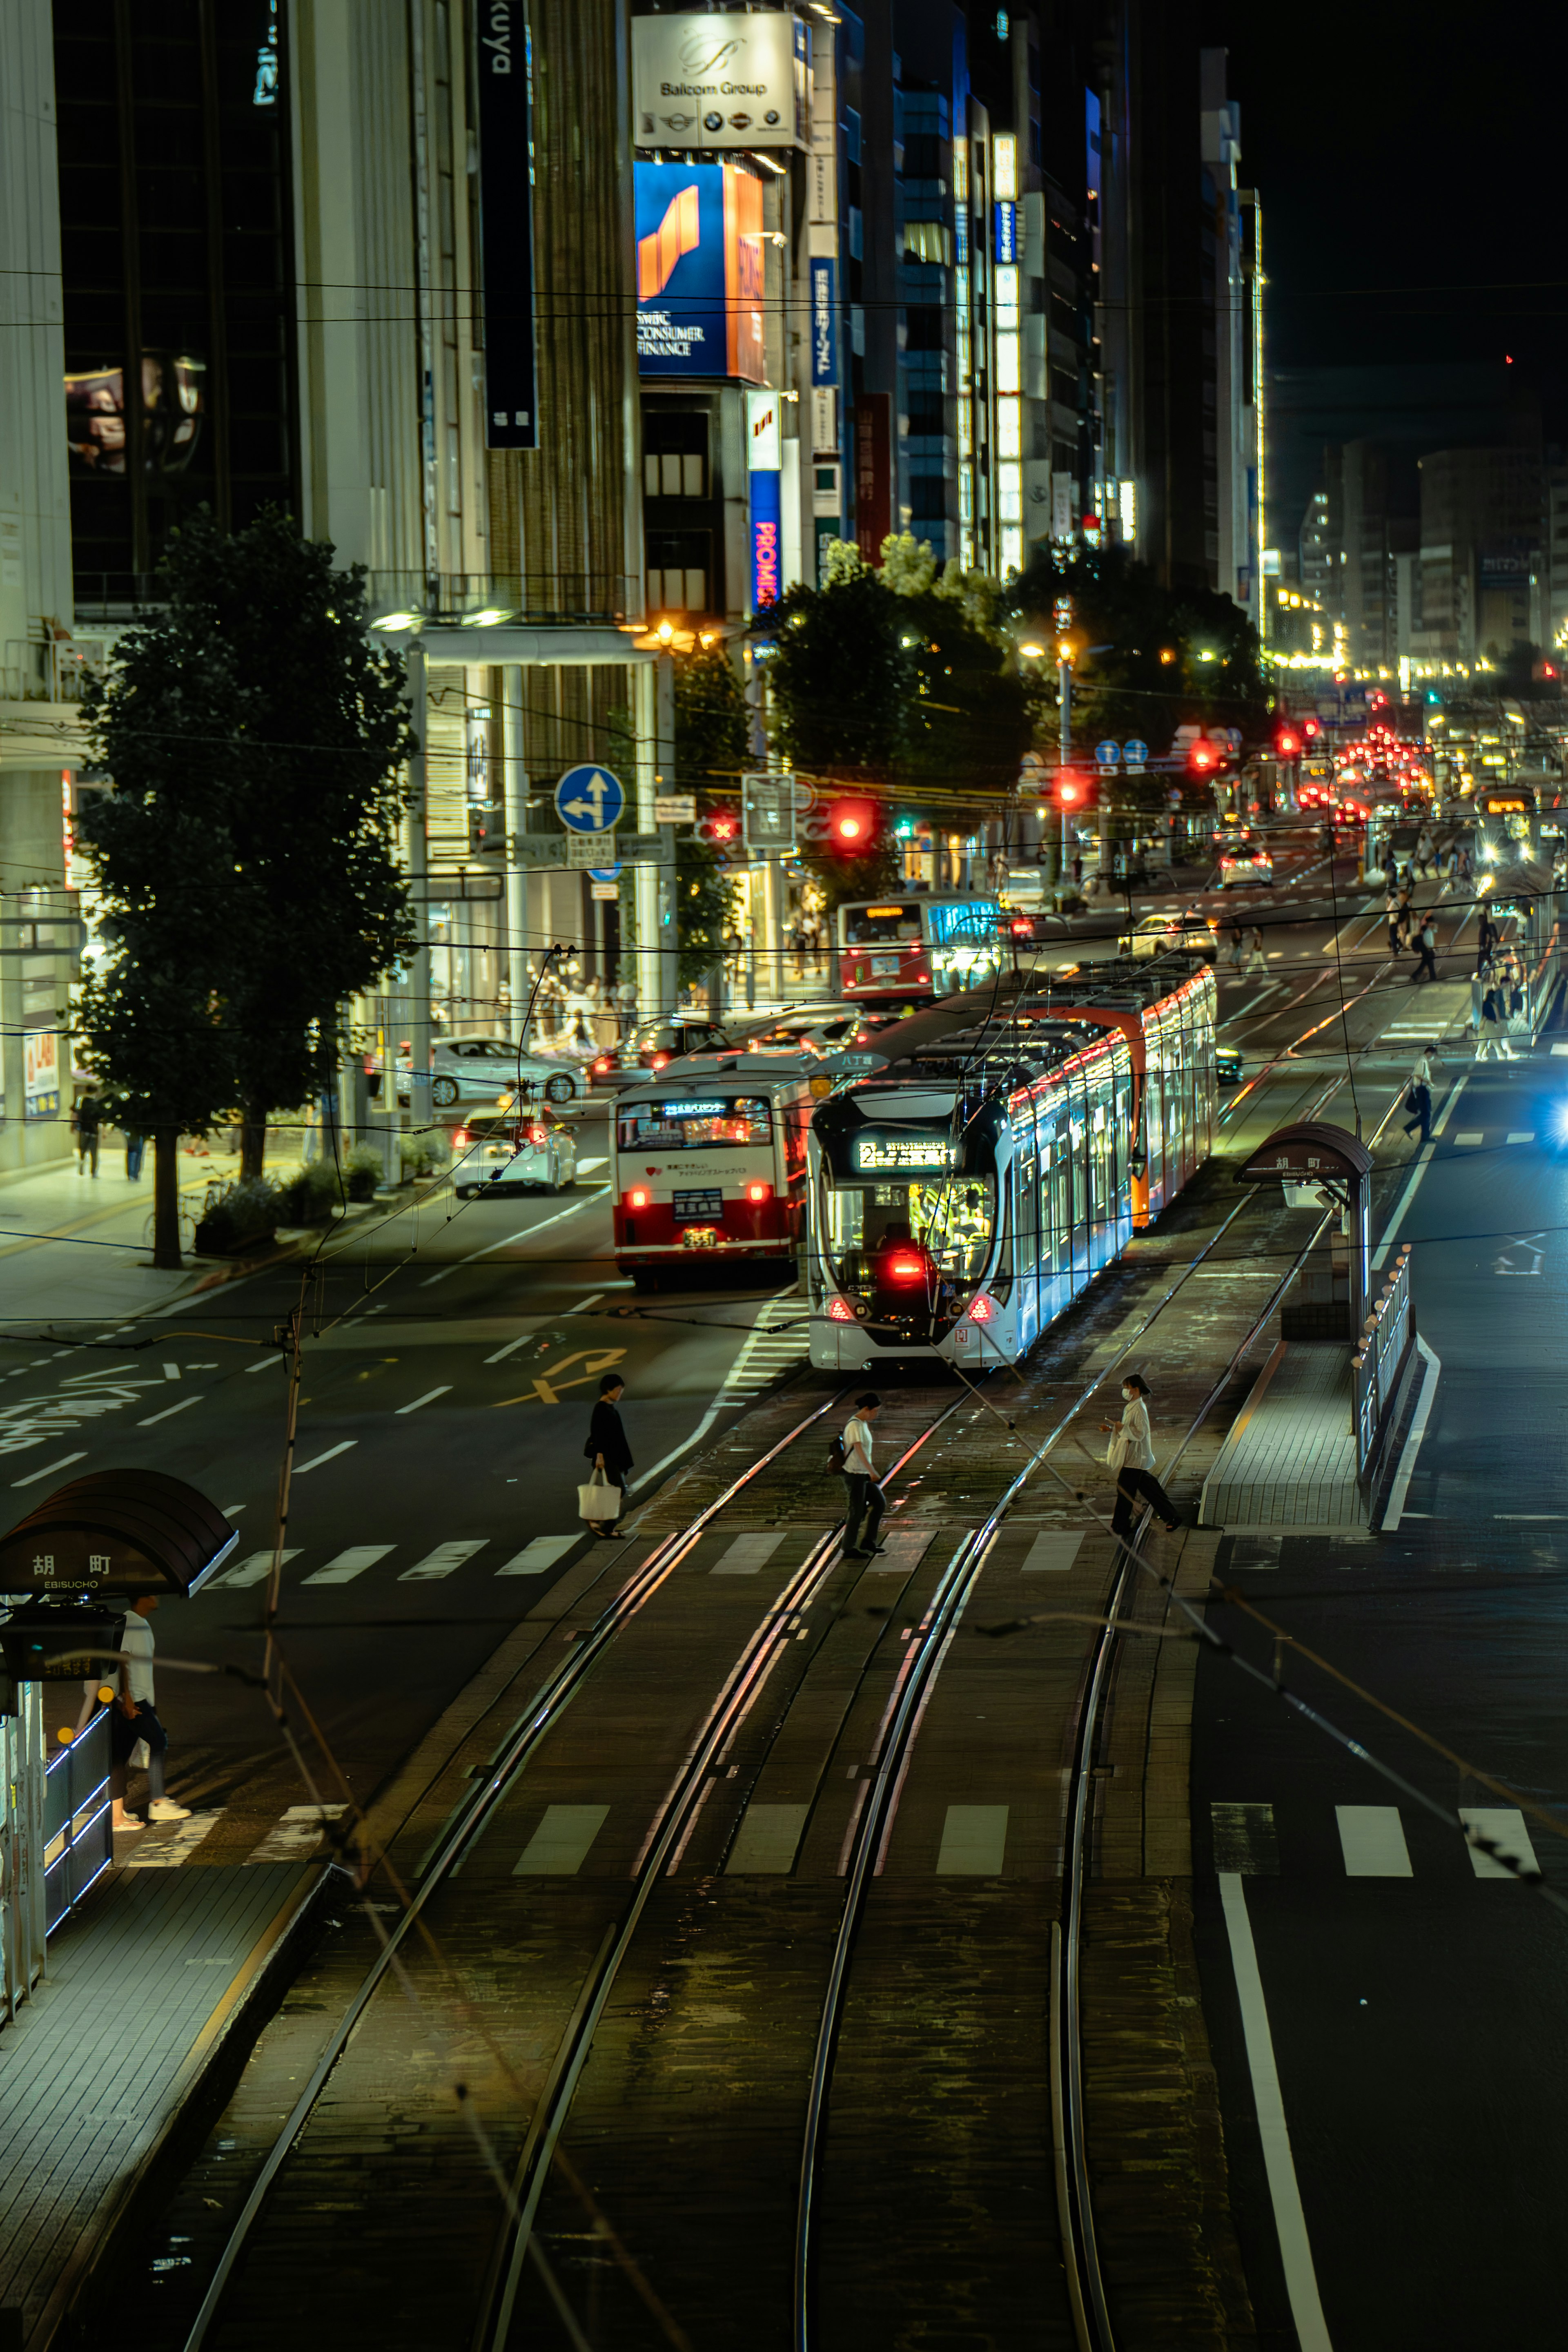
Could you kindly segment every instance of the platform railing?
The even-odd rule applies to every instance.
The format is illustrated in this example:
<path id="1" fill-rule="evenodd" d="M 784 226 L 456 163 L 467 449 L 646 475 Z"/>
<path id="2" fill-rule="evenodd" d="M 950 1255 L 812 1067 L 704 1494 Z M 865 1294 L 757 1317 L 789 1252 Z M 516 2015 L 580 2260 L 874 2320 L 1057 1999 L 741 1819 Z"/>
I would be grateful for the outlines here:
<path id="1" fill-rule="evenodd" d="M 1352 1354 L 1358 1475 L 1365 1476 L 1379 1448 L 1415 1337 L 1409 1244 L 1402 1248 L 1382 1291 L 1373 1302 Z"/>
<path id="2" fill-rule="evenodd" d="M 111 1800 L 110 1784 L 111 1707 L 101 1706 L 90 1723 L 48 1762 L 46 1782 L 44 1824 L 45 1853 L 46 1933 L 53 1933 L 112 1860 Z"/>

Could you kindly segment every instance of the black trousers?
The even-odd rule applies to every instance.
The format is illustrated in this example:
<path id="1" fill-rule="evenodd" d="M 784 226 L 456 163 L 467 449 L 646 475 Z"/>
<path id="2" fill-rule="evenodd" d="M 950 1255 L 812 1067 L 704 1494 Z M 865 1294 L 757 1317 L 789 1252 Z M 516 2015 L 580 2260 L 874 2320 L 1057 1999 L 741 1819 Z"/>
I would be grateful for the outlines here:
<path id="1" fill-rule="evenodd" d="M 1125 1465 L 1118 1474 L 1112 1525 L 1113 1534 L 1124 1537 L 1130 1533 L 1135 1502 L 1142 1500 L 1149 1504 L 1158 1520 L 1166 1525 L 1176 1523 L 1176 1511 L 1153 1473 Z"/>
<path id="2" fill-rule="evenodd" d="M 845 1472 L 843 1477 L 849 1497 L 844 1544 L 847 1553 L 862 1549 L 861 1535 L 862 1517 L 864 1521 L 864 1549 L 875 1547 L 884 1507 L 884 1500 L 881 1487 L 873 1477 Z"/>
<path id="3" fill-rule="evenodd" d="M 117 1703 L 112 1708 L 110 1729 L 110 1796 L 124 1801 L 130 1757 L 138 1741 L 145 1739 L 149 1752 L 150 1796 L 154 1802 L 163 1798 L 167 1735 L 152 1706 L 140 1702 L 135 1717 L 128 1717 Z"/>

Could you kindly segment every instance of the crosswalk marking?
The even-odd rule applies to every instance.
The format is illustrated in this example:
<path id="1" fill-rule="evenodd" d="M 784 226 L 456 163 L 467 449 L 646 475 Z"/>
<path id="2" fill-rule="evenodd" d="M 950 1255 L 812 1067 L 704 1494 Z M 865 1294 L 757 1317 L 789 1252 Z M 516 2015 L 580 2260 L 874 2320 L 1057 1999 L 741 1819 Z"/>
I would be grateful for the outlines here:
<path id="1" fill-rule="evenodd" d="M 1536 1139 L 1534 1130 L 1526 1131 L 1509 1131 L 1505 1140 L 1510 1144 L 1531 1144 Z"/>
<path id="2" fill-rule="evenodd" d="M 345 1803 L 315 1804 L 309 1803 L 288 1807 L 267 1836 L 246 1858 L 247 1864 L 301 1860 L 315 1851 L 326 1821 L 337 1821 L 350 1810 Z"/>
<path id="3" fill-rule="evenodd" d="M 1020 1565 L 1020 1572 L 1067 1572 L 1074 1565 L 1084 1538 L 1084 1530 L 1065 1529 L 1044 1532 L 1036 1537 Z"/>
<path id="4" fill-rule="evenodd" d="M 486 1547 L 489 1538 L 445 1542 L 436 1547 L 422 1560 L 402 1572 L 398 1580 L 436 1580 L 450 1576 L 455 1569 Z"/>
<path id="5" fill-rule="evenodd" d="M 174 1826 L 169 1837 L 161 1837 L 154 1824 L 138 1840 L 136 1847 L 124 1857 L 125 1866 L 132 1868 L 174 1868 L 182 1865 L 209 1833 L 221 1817 L 223 1808 L 193 1812 L 188 1820 Z"/>
<path id="6" fill-rule="evenodd" d="M 1527 1871 L 1539 1874 L 1540 1866 L 1521 1811 L 1517 1808 L 1460 1807 L 1458 1813 L 1467 1828 L 1478 1830 Z M 1521 1883 L 1503 1863 L 1472 1844 L 1467 1848 L 1477 1879 L 1501 1879 Z"/>
<path id="7" fill-rule="evenodd" d="M 514 1868 L 513 1874 L 577 1874 L 608 1814 L 608 1805 L 553 1805 L 548 1808 L 540 1823 Z"/>
<path id="8" fill-rule="evenodd" d="M 911 1526 L 883 1529 L 881 1539 L 883 1556 L 866 1564 L 865 1573 L 909 1575 L 921 1559 L 935 1538 L 935 1529 Z"/>
<path id="9" fill-rule="evenodd" d="M 731 1541 L 710 1572 L 715 1575 L 752 1575 L 758 1573 L 784 1540 L 784 1533 L 780 1531 L 770 1533 L 750 1533 L 738 1536 Z"/>
<path id="10" fill-rule="evenodd" d="M 1457 1131 L 1452 1139 L 1456 1146 L 1471 1147 L 1479 1147 L 1484 1143 L 1484 1131 Z"/>
<path id="11" fill-rule="evenodd" d="M 350 1439 L 340 1443 L 305 1463 L 295 1465 L 292 1475 L 298 1478 L 336 1458 L 356 1446 L 359 1441 Z"/>
<path id="12" fill-rule="evenodd" d="M 579 1540 L 579 1534 L 573 1533 L 569 1535 L 536 1538 L 496 1571 L 499 1576 L 524 1576 L 542 1573 L 566 1554 Z"/>
<path id="13" fill-rule="evenodd" d="M 326 1565 L 302 1580 L 305 1585 L 340 1584 L 351 1581 L 393 1549 L 395 1546 L 384 1544 L 355 1547 L 345 1549 Z"/>
<path id="14" fill-rule="evenodd" d="M 804 1802 L 751 1804 L 744 1816 L 726 1866 L 727 1874 L 788 1874 L 790 1870 L 810 1809 Z"/>
<path id="15" fill-rule="evenodd" d="M 409 1414 L 450 1391 L 452 1384 L 443 1384 L 433 1389 L 397 1410 L 398 1416 Z"/>
<path id="16" fill-rule="evenodd" d="M 1397 1807 L 1384 1805 L 1336 1805 L 1335 1811 L 1346 1874 L 1352 1877 L 1409 1877 L 1414 1874 Z"/>
<path id="17" fill-rule="evenodd" d="M 204 1592 L 228 1588 L 251 1586 L 266 1580 L 271 1570 L 276 1552 L 270 1548 L 265 1550 L 254 1552 L 220 1573 L 200 1590 Z M 285 1548 L 282 1557 L 285 1564 L 298 1555 L 298 1548 Z"/>
<path id="18" fill-rule="evenodd" d="M 1009 1808 L 1005 1805 L 951 1805 L 947 1806 L 936 1874 L 994 1876 L 1002 1871 Z"/>

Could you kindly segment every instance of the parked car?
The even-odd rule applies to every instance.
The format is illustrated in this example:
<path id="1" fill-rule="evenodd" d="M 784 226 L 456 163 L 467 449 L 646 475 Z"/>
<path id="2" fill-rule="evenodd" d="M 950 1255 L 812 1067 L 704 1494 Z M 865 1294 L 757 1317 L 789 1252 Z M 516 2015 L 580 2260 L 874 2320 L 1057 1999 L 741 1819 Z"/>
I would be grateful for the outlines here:
<path id="1" fill-rule="evenodd" d="M 1232 836 L 1221 845 L 1218 859 L 1219 887 L 1222 890 L 1241 884 L 1261 884 L 1272 887 L 1274 877 L 1271 856 L 1260 844 Z"/>
<path id="2" fill-rule="evenodd" d="M 454 1131 L 454 1190 L 460 1200 L 470 1200 L 485 1193 L 506 1194 L 536 1191 L 554 1192 L 575 1183 L 577 1166 L 576 1142 L 570 1129 L 556 1118 L 535 1116 L 520 1120 L 497 1118 L 473 1122 Z"/>
<path id="3" fill-rule="evenodd" d="M 510 1102 L 520 1077 L 527 1100 L 541 1097 L 559 1106 L 587 1094 L 588 1083 L 579 1065 L 525 1053 L 519 1057 L 517 1046 L 500 1036 L 466 1036 L 437 1039 L 432 1049 L 432 1105 L 446 1109 L 465 1101 Z M 406 1041 L 398 1047 L 398 1087 L 400 1100 L 408 1101 L 412 1050 Z M 379 1075 L 372 1061 L 368 1066 L 374 1083 Z"/>
<path id="4" fill-rule="evenodd" d="M 727 1031 L 703 1017 L 678 1014 L 640 1023 L 618 1046 L 595 1056 L 587 1067 L 593 1087 L 617 1088 L 641 1081 L 649 1070 L 657 1070 L 689 1054 L 732 1050 L 737 1043 Z"/>
<path id="5" fill-rule="evenodd" d="M 1176 950 L 1186 950 L 1212 956 L 1216 953 L 1214 926 L 1209 919 L 1188 912 L 1166 911 L 1147 914 L 1118 940 L 1119 952 L 1136 958 L 1149 957 Z"/>
<path id="6" fill-rule="evenodd" d="M 915 1007 L 873 1010 L 863 1006 L 831 1005 L 808 1008 L 784 1014 L 763 1029 L 748 1032 L 740 1042 L 747 1052 L 775 1051 L 800 1045 L 810 1045 L 826 1053 L 841 1052 L 876 1034 L 879 1031 L 905 1017 Z"/>
<path id="7" fill-rule="evenodd" d="M 1218 1081 L 1221 1086 L 1239 1084 L 1244 1075 L 1244 1061 L 1241 1048 L 1232 1045 L 1220 1044 L 1216 1045 L 1216 1073 Z"/>

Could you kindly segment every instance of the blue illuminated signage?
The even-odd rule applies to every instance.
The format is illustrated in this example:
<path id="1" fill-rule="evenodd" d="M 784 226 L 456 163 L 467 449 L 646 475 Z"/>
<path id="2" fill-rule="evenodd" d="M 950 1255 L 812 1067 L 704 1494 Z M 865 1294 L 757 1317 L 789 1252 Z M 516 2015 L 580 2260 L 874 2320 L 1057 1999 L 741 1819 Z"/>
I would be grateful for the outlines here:
<path id="1" fill-rule="evenodd" d="M 1012 202 L 998 202 L 993 205 L 994 244 L 994 259 L 1000 264 L 1016 264 L 1018 257 L 1017 231 L 1017 207 Z"/>
<path id="2" fill-rule="evenodd" d="M 830 257 L 813 257 L 810 262 L 810 322 L 811 379 L 812 385 L 831 385 L 838 382 L 836 263 Z"/>

